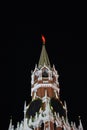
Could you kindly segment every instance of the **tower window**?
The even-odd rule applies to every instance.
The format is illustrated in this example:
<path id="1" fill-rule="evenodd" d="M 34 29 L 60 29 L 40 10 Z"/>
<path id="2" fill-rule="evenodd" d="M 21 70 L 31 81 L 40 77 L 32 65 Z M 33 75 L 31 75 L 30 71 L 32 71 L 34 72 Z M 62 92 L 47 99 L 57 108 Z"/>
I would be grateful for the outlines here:
<path id="1" fill-rule="evenodd" d="M 44 70 L 42 74 L 42 77 L 48 77 L 48 74 L 46 70 Z"/>

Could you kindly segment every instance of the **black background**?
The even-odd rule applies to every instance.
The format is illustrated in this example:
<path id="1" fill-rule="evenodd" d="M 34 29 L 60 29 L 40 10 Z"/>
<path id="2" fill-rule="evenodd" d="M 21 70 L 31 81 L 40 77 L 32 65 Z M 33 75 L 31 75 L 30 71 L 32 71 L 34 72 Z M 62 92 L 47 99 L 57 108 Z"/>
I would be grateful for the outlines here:
<path id="1" fill-rule="evenodd" d="M 69 120 L 75 121 L 78 125 L 78 116 L 81 116 L 82 122 L 85 130 L 86 130 L 87 120 L 87 90 L 86 92 L 87 84 L 87 75 L 86 77 L 87 71 L 87 49 L 86 47 L 87 41 L 83 33 L 73 32 L 58 32 L 57 28 L 53 26 L 47 30 L 46 26 L 41 25 L 37 24 L 18 24 L 14 25 L 14 24 L 9 26 L 7 32 L 7 36 L 5 40 L 6 45 L 2 44 L 4 45 L 0 48 L 0 89 L 1 87 L 0 96 L 1 96 L 0 101 L 1 108 L 0 112 L 1 124 L 0 126 L 2 130 L 6 130 L 8 129 L 10 117 L 12 116 L 13 122 L 13 124 L 15 124 L 23 119 L 23 110 L 24 102 L 26 99 L 28 105 L 31 99 L 30 95 L 31 87 L 31 70 L 34 70 L 35 66 L 35 64 L 38 64 L 39 57 L 41 52 L 42 44 L 41 35 L 43 34 L 45 36 L 46 40 L 46 49 L 52 66 L 54 64 L 59 73 L 60 93 L 60 98 L 63 102 L 65 99 L 67 103 Z"/>

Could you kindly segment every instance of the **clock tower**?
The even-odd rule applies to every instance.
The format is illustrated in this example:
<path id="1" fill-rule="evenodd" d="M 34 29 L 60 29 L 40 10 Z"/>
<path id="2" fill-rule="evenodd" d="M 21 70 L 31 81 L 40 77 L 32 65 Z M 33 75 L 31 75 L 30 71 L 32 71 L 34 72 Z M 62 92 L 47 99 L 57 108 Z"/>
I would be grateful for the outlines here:
<path id="1" fill-rule="evenodd" d="M 32 99 L 30 103 L 26 106 L 26 102 L 25 101 L 24 110 L 24 120 L 20 123 L 17 124 L 17 128 L 15 129 L 12 124 L 12 119 L 9 126 L 9 130 L 83 130 L 83 125 L 82 127 L 81 119 L 78 128 L 76 126 L 74 122 L 69 123 L 68 119 L 67 110 L 67 106 L 65 101 L 63 105 L 62 101 L 60 99 L 60 87 L 58 79 L 59 77 L 58 71 L 56 70 L 54 64 L 52 67 L 46 50 L 45 39 L 43 35 L 42 38 L 43 43 L 41 52 L 39 61 L 31 75 L 31 95 Z"/>

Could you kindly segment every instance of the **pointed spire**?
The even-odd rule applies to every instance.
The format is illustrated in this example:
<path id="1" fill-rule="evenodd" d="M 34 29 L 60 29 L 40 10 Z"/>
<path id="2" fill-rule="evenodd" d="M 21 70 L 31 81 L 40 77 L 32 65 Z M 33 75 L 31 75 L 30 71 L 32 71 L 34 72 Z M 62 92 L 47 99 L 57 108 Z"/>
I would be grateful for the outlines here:
<path id="1" fill-rule="evenodd" d="M 79 115 L 79 130 L 83 130 L 83 126 Z"/>
<path id="2" fill-rule="evenodd" d="M 12 130 L 12 116 L 10 120 L 9 129 L 7 130 Z"/>
<path id="3" fill-rule="evenodd" d="M 45 40 L 44 36 L 42 36 L 43 44 L 41 53 L 38 65 L 38 68 L 40 68 L 45 65 L 49 67 L 50 67 L 50 63 L 47 52 L 45 46 Z"/>
<path id="4" fill-rule="evenodd" d="M 64 101 L 64 107 L 66 112 L 66 116 L 65 121 L 66 119 L 66 124 L 69 125 L 68 117 L 68 113 L 66 101 Z"/>
<path id="5" fill-rule="evenodd" d="M 24 107 L 24 112 L 26 112 L 26 102 L 25 100 Z"/>
<path id="6" fill-rule="evenodd" d="M 25 100 L 24 107 L 24 120 L 26 117 L 26 102 Z"/>

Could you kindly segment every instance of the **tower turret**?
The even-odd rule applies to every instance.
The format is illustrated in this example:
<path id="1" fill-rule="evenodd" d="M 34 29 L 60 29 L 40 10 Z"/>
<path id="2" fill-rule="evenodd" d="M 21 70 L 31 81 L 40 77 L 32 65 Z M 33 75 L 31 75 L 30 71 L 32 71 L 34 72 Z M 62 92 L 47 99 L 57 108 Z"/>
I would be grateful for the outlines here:
<path id="1" fill-rule="evenodd" d="M 78 126 L 79 130 L 83 130 L 83 126 L 80 118 L 79 116 L 79 128 Z"/>
<path id="2" fill-rule="evenodd" d="M 8 130 L 14 130 L 14 125 L 12 125 L 12 119 L 11 117 L 9 126 Z"/>
<path id="3" fill-rule="evenodd" d="M 9 129 L 7 130 L 12 130 L 12 119 L 10 119 Z"/>

